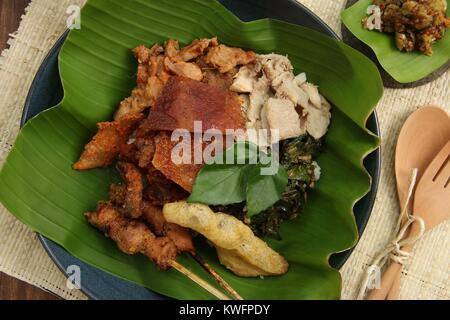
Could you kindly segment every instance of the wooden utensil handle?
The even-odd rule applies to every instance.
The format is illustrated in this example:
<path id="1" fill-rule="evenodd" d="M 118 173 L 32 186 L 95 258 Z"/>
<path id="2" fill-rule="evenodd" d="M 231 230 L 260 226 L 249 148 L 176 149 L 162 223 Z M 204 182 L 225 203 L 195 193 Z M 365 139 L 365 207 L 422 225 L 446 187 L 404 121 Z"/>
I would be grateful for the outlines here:
<path id="1" fill-rule="evenodd" d="M 400 290 L 401 272 L 399 272 L 395 278 L 393 282 L 386 298 L 388 300 L 398 300 L 400 295 Z M 414 223 L 410 228 L 408 236 L 410 237 L 410 236 L 414 235 L 419 232 L 420 228 L 418 224 L 419 223 Z M 413 245 L 407 245 L 403 247 L 402 246 L 401 250 L 407 252 L 411 252 L 413 248 Z"/>
<path id="2" fill-rule="evenodd" d="M 398 300 L 400 295 L 400 286 L 401 276 L 401 272 L 398 272 L 393 282 L 386 298 L 388 300 Z M 412 246 L 406 246 L 401 249 L 403 250 L 409 252 L 412 250 Z"/>
<path id="3" fill-rule="evenodd" d="M 397 262 L 393 262 L 386 270 L 382 276 L 381 282 L 380 289 L 374 289 L 367 295 L 367 300 L 382 300 L 389 299 L 394 300 L 398 299 L 400 291 L 400 281 L 402 268 L 403 266 Z M 414 223 L 411 228 L 409 232 L 409 236 L 416 233 L 418 229 L 417 223 Z M 406 245 L 401 248 L 401 250 L 407 252 L 411 252 L 413 248 L 413 245 Z"/>
<path id="4" fill-rule="evenodd" d="M 387 300 L 398 300 L 400 295 L 400 286 L 401 276 L 401 272 L 399 272 L 395 278 L 390 290 L 388 293 L 387 298 Z"/>
<path id="5" fill-rule="evenodd" d="M 400 263 L 392 262 L 383 274 L 381 280 L 380 288 L 371 290 L 367 296 L 366 300 L 384 300 L 386 299 L 391 288 L 397 276 L 401 272 L 402 266 Z"/>

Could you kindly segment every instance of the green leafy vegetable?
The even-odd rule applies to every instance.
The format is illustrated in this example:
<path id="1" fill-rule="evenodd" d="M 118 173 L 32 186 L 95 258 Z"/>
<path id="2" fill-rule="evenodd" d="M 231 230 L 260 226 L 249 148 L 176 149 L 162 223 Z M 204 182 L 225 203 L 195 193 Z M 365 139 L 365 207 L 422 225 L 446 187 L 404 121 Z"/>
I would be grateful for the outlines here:
<path id="1" fill-rule="evenodd" d="M 314 161 L 321 153 L 323 149 L 322 140 L 316 140 L 309 135 L 304 135 L 299 137 L 282 142 L 281 153 L 281 163 L 286 170 L 289 180 L 280 200 L 259 214 L 251 216 L 248 209 L 244 203 L 215 207 L 214 210 L 227 213 L 235 216 L 249 225 L 253 232 L 260 237 L 270 236 L 279 239 L 283 238 L 279 231 L 283 221 L 295 219 L 304 209 L 307 199 L 307 195 L 314 188 L 317 179 L 315 172 L 317 165 Z"/>
<path id="2" fill-rule="evenodd" d="M 283 167 L 277 162 L 269 156 L 261 154 L 254 143 L 240 142 L 214 158 L 205 165 L 199 173 L 196 179 L 193 187 L 193 191 L 188 201 L 192 203 L 201 203 L 211 205 L 228 205 L 247 201 L 247 211 L 249 216 L 256 215 L 274 204 L 281 198 L 288 181 L 287 173 Z M 264 174 L 264 169 L 269 170 L 271 166 L 275 167 L 276 172 L 268 172 Z"/>
<path id="3" fill-rule="evenodd" d="M 247 186 L 247 210 L 250 217 L 254 216 L 268 208 L 281 199 L 286 186 L 288 182 L 288 176 L 285 169 L 280 166 L 275 175 L 264 175 L 260 173 L 263 168 L 263 165 L 256 165 L 250 170 Z"/>
<path id="4" fill-rule="evenodd" d="M 196 179 L 191 196 L 189 197 L 188 201 L 192 203 L 201 203 L 213 205 L 225 205 L 242 202 L 246 199 L 246 182 L 250 165 L 237 165 L 215 164 L 205 165 L 200 172 Z"/>

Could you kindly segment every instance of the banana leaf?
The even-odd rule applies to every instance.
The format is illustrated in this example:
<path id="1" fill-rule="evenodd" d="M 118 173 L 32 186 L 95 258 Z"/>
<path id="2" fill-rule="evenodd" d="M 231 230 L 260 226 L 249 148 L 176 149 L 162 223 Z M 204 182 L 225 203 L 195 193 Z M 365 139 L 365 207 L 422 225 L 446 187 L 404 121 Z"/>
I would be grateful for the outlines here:
<path id="1" fill-rule="evenodd" d="M 133 282 L 170 297 L 181 299 L 212 299 L 211 295 L 175 271 L 161 272 L 144 256 L 128 256 L 120 252 L 112 241 L 90 226 L 85 220 L 82 213 L 95 209 L 98 200 L 106 199 L 110 183 L 119 179 L 113 168 L 79 173 L 70 169 L 95 131 L 96 122 L 110 119 L 117 104 L 129 94 L 135 83 L 136 63 L 129 49 L 143 43 L 149 45 L 174 37 L 185 45 L 195 38 L 218 36 L 223 43 L 254 50 L 260 53 L 276 52 L 289 55 L 297 72 L 306 72 L 310 81 L 319 85 L 322 92 L 334 105 L 332 123 L 326 142 L 326 152 L 317 160 L 322 168 L 322 178 L 310 196 L 305 210 L 298 219 L 284 223 L 281 230 L 282 240 L 267 239 L 269 244 L 287 258 L 290 264 L 289 272 L 285 276 L 250 279 L 235 276 L 220 265 L 214 251 L 202 241 L 197 242 L 198 250 L 225 279 L 246 299 L 339 299 L 341 289 L 340 273 L 328 265 L 329 255 L 351 248 L 357 242 L 357 231 L 352 209 L 355 203 L 369 191 L 371 180 L 362 163 L 365 156 L 378 147 L 378 138 L 365 129 L 365 123 L 382 94 L 382 83 L 376 67 L 370 60 L 346 45 L 306 28 L 268 19 L 246 23 L 242 22 L 215 0 L 137 0 L 133 1 L 113 0 L 89 0 L 81 13 L 81 29 L 71 31 L 59 56 L 60 72 L 65 94 L 62 102 L 28 122 L 22 130 L 0 173 L 0 200 L 11 213 L 34 230 L 64 247 L 70 253 L 85 262 L 119 277 Z M 216 286 L 215 282 L 189 256 L 181 256 L 177 260 Z"/>
<path id="2" fill-rule="evenodd" d="M 449 61 L 450 57 L 450 32 L 447 31 L 442 39 L 436 42 L 433 46 L 433 56 L 427 56 L 418 51 L 406 53 L 398 50 L 395 44 L 394 35 L 364 29 L 361 22 L 363 18 L 367 16 L 366 12 L 369 5 L 373 4 L 372 0 L 360 0 L 342 13 L 342 20 L 346 27 L 361 41 L 370 47 L 374 52 L 379 62 L 385 71 L 389 73 L 395 80 L 401 83 L 411 83 L 422 79 L 435 71 Z M 450 6 L 447 7 L 447 16 L 450 15 Z"/>

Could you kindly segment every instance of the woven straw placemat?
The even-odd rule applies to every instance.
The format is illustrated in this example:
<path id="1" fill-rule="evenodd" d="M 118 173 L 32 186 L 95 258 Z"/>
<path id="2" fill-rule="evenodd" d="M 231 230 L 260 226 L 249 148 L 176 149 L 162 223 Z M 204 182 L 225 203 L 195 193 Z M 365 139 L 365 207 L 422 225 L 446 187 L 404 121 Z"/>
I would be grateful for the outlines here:
<path id="1" fill-rule="evenodd" d="M 343 279 L 342 299 L 352 299 L 356 296 L 362 276 L 375 254 L 385 246 L 392 233 L 398 213 L 393 168 L 393 159 L 396 140 L 400 129 L 407 116 L 419 106 L 429 104 L 441 105 L 448 113 L 450 109 L 450 71 L 433 82 L 419 88 L 400 90 L 387 89 L 377 108 L 382 132 L 382 169 L 380 186 L 374 209 L 364 235 L 350 258 L 341 271 Z M 70 5 L 82 5 L 86 0 L 33 0 L 27 9 L 17 32 L 11 35 L 10 48 L 1 54 L 0 65 L 0 167 L 4 161 L 17 135 L 24 102 L 32 80 L 45 55 L 65 29 L 68 16 L 65 12 Z M 0 271 L 57 294 L 66 299 L 87 299 L 81 292 L 67 289 L 65 278 L 47 255 L 33 232 L 17 220 L 2 207 L 0 207 Z M 413 256 L 405 267 L 402 277 L 401 299 L 450 299 L 450 258 L 448 248 L 450 248 L 450 221 L 425 235 L 416 245 Z M 344 8 L 346 0 L 299 0 L 317 14 L 339 34 L 340 30 L 340 13 Z"/>

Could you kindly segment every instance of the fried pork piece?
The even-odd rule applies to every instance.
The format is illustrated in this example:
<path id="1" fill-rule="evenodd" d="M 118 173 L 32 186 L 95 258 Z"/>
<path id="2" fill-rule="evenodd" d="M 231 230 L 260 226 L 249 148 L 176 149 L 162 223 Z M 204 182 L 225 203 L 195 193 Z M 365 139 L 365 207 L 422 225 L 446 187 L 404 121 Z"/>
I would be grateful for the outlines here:
<path id="1" fill-rule="evenodd" d="M 128 115 L 134 114 L 138 114 L 142 112 L 154 103 L 154 100 L 148 97 L 146 93 L 145 86 L 141 85 L 134 89 L 133 90 L 131 96 L 127 98 L 122 101 L 114 114 L 114 120 L 119 120 Z"/>
<path id="2" fill-rule="evenodd" d="M 169 76 L 168 74 L 163 77 L 153 76 L 147 77 L 147 81 L 146 84 L 140 84 L 137 88 L 133 89 L 131 96 L 123 100 L 120 104 L 114 115 L 114 119 L 118 120 L 129 114 L 133 114 L 140 113 L 144 112 L 147 108 L 154 106 L 157 100 L 161 94 L 164 87 L 165 80 L 166 82 Z"/>
<path id="3" fill-rule="evenodd" d="M 150 48 L 148 48 L 143 45 L 141 45 L 132 50 L 140 65 L 141 64 L 148 64 L 152 56 L 156 56 L 164 52 L 164 50 L 159 44 L 155 44 Z"/>
<path id="4" fill-rule="evenodd" d="M 219 45 L 210 49 L 206 57 L 206 62 L 212 66 L 219 69 L 221 73 L 225 73 L 231 70 L 235 67 L 241 65 L 246 65 L 255 61 L 256 55 L 253 51 L 246 52 L 240 48 L 236 48 L 228 47 L 224 45 Z"/>
<path id="5" fill-rule="evenodd" d="M 134 55 L 138 61 L 137 84 L 140 85 L 144 85 L 148 83 L 148 78 L 152 75 L 156 75 L 152 68 L 152 66 L 154 70 L 154 65 L 152 64 L 153 58 L 161 54 L 164 50 L 159 44 L 155 44 L 152 48 L 148 48 L 143 45 L 136 47 L 133 51 Z"/>
<path id="6" fill-rule="evenodd" d="M 138 166 L 143 169 L 147 169 L 151 167 L 156 148 L 154 140 L 155 132 L 144 130 L 142 130 L 140 125 L 136 131 L 134 136 L 132 140 L 128 143 L 121 146 L 120 150 L 119 159 L 122 161 L 132 163 Z"/>
<path id="7" fill-rule="evenodd" d="M 177 142 L 172 142 L 168 132 L 162 132 L 155 138 L 156 146 L 156 152 L 152 162 L 154 167 L 162 173 L 166 178 L 175 182 L 188 192 L 192 192 L 192 188 L 196 177 L 203 165 L 192 164 L 194 163 L 193 158 L 188 162 L 191 164 L 175 164 L 172 158 L 172 150 L 177 144 Z M 190 141 L 188 145 L 182 149 L 187 150 L 192 148 Z M 184 139 L 182 143 L 187 143 Z"/>
<path id="8" fill-rule="evenodd" d="M 198 39 L 194 40 L 191 44 L 185 47 L 179 52 L 174 56 L 174 59 L 178 61 L 186 61 L 184 62 L 190 61 L 198 57 L 203 55 L 206 49 L 211 46 L 213 47 L 218 45 L 218 43 L 217 38 L 214 38 L 210 39 Z"/>
<path id="9" fill-rule="evenodd" d="M 123 144 L 120 148 L 119 155 L 119 160 L 125 162 L 136 164 L 138 163 L 138 160 L 137 155 L 138 149 L 135 143 L 125 143 L 127 144 Z"/>
<path id="10" fill-rule="evenodd" d="M 216 38 L 210 39 L 199 39 L 195 40 L 188 46 L 180 50 L 179 45 L 177 40 L 171 39 L 166 42 L 164 50 L 160 45 L 156 44 L 150 49 L 142 45 L 134 49 L 133 52 L 139 62 L 137 74 L 137 86 L 132 92 L 131 96 L 123 100 L 115 112 L 114 119 L 117 120 L 128 114 L 139 113 L 143 112 L 150 107 L 154 107 L 158 99 L 161 95 L 164 87 L 172 75 L 180 76 L 199 81 L 204 80 L 204 70 L 196 63 L 190 61 L 202 56 L 209 49 L 214 54 L 208 54 L 209 58 L 208 63 L 216 67 L 220 67 L 221 72 L 226 73 L 233 70 L 237 65 L 246 64 L 254 60 L 254 53 L 250 52 L 246 53 L 240 49 L 223 46 L 219 46 Z M 218 77 L 211 78 L 211 72 L 206 73 L 210 80 L 204 81 L 208 83 L 218 79 Z M 211 65 L 208 70 L 212 70 Z"/>
<path id="11" fill-rule="evenodd" d="M 165 45 L 165 56 L 164 65 L 166 69 L 176 75 L 186 77 L 194 80 L 201 81 L 204 75 L 198 64 L 189 62 L 190 61 L 204 54 L 205 50 L 210 46 L 214 46 L 218 45 L 217 38 L 211 39 L 196 39 L 189 45 L 180 50 L 178 41 L 173 39 L 168 40 Z"/>
<path id="12" fill-rule="evenodd" d="M 143 208 L 143 218 L 144 220 L 151 229 L 154 234 L 158 236 L 164 236 L 165 234 L 165 225 L 167 222 L 164 217 L 162 213 L 161 207 L 151 205 L 148 201 L 144 201 Z"/>
<path id="13" fill-rule="evenodd" d="M 153 137 L 142 138 L 141 143 L 142 144 L 138 144 L 138 150 L 136 155 L 137 157 L 139 167 L 144 168 L 148 168 L 152 165 L 152 161 L 154 157 L 156 150 L 155 142 Z"/>
<path id="14" fill-rule="evenodd" d="M 165 56 L 171 59 L 175 59 L 179 53 L 179 44 L 178 40 L 172 39 L 170 39 L 166 41 L 165 46 Z"/>
<path id="15" fill-rule="evenodd" d="M 184 228 L 175 224 L 168 223 L 165 219 L 161 207 L 153 206 L 149 202 L 144 202 L 143 209 L 143 216 L 145 220 L 149 225 L 151 229 L 156 235 L 161 236 L 166 236 L 173 241 L 179 252 L 189 252 L 195 255 L 195 249 L 192 240 L 192 235 L 189 229 Z"/>
<path id="16" fill-rule="evenodd" d="M 147 87 L 146 85 L 145 91 L 147 99 L 149 99 L 149 105 L 150 107 L 154 106 L 157 100 L 161 94 L 166 80 L 162 80 L 157 76 L 151 76 L 148 80 Z"/>
<path id="17" fill-rule="evenodd" d="M 78 170 L 85 170 L 109 166 L 119 154 L 121 146 L 126 143 L 130 134 L 135 130 L 138 124 L 144 117 L 142 114 L 130 114 L 132 115 L 127 115 L 119 120 L 111 122 L 103 122 L 97 124 L 98 130 L 97 134 L 93 138 L 85 147 L 85 149 L 78 162 L 73 165 L 73 169 Z"/>
<path id="18" fill-rule="evenodd" d="M 190 230 L 186 228 L 180 226 L 176 224 L 168 223 L 166 222 L 164 226 L 164 235 L 173 241 L 179 252 L 188 252 L 194 255 L 196 254 L 195 248 L 192 239 L 192 234 Z M 161 208 L 159 213 L 163 216 Z"/>
<path id="19" fill-rule="evenodd" d="M 144 185 L 142 174 L 136 166 L 130 163 L 123 162 L 119 162 L 117 167 L 126 185 L 126 192 L 124 204 L 123 206 L 126 212 L 133 218 L 139 218 L 142 214 L 142 201 Z"/>
<path id="20" fill-rule="evenodd" d="M 121 214 L 119 210 L 110 203 L 106 202 L 98 205 L 96 212 L 84 213 L 90 224 L 94 226 L 103 232 L 113 240 L 115 241 L 120 250 L 130 255 L 138 253 L 141 253 L 147 256 L 160 268 L 165 270 L 170 268 L 170 261 L 175 259 L 177 254 L 177 249 L 174 243 L 167 237 L 162 237 L 156 238 L 154 234 L 149 230 L 145 224 L 125 217 Z"/>
<path id="21" fill-rule="evenodd" d="M 153 205 L 148 201 L 142 201 L 142 216 L 144 220 L 156 236 L 166 236 L 173 241 L 179 252 L 189 252 L 195 255 L 195 248 L 192 241 L 192 235 L 190 230 L 174 224 L 169 223 L 166 221 L 162 212 L 162 206 L 157 206 Z M 123 208 L 126 201 L 127 191 L 126 186 L 114 184 L 110 186 L 109 199 L 113 205 L 119 208 Z"/>
<path id="22" fill-rule="evenodd" d="M 149 76 L 152 77 L 157 77 L 163 84 L 164 85 L 170 77 L 169 71 L 167 70 L 166 69 L 164 64 L 165 56 L 162 54 L 158 56 L 154 56 L 150 58 Z"/>
<path id="23" fill-rule="evenodd" d="M 233 83 L 233 78 L 236 73 L 237 68 L 235 68 L 230 71 L 225 73 L 220 73 L 218 70 L 214 69 L 210 69 L 205 71 L 205 75 L 203 79 L 203 82 L 208 84 L 212 86 L 218 87 L 224 90 L 228 90 Z"/>
<path id="24" fill-rule="evenodd" d="M 209 85 L 218 87 L 224 90 L 228 90 L 232 84 L 233 82 L 233 78 L 237 72 L 237 68 L 233 68 L 232 70 L 226 73 L 220 73 L 218 70 L 214 69 L 210 69 L 205 71 L 204 74 L 203 82 L 209 84 Z"/>
<path id="25" fill-rule="evenodd" d="M 110 187 L 109 194 L 109 198 L 112 204 L 113 204 L 118 207 L 123 207 L 123 206 L 125 202 L 127 192 L 127 188 L 125 185 L 119 184 L 112 184 Z"/>
<path id="26" fill-rule="evenodd" d="M 251 274 L 252 276 L 265 275 L 280 275 L 286 273 L 289 265 L 284 258 L 268 246 L 265 242 L 254 235 L 250 228 L 241 221 L 230 215 L 222 213 L 215 213 L 207 206 L 199 204 L 189 204 L 185 202 L 178 202 L 176 203 L 166 204 L 163 209 L 164 216 L 167 221 L 193 230 L 202 234 L 218 248 L 222 249 L 221 252 L 226 254 L 230 257 L 226 262 L 225 266 L 234 272 L 242 275 L 247 274 L 240 269 L 248 265 L 252 266 L 251 270 L 248 270 L 247 275 Z M 239 264 L 239 268 L 235 269 L 236 261 L 229 263 L 232 260 L 240 259 L 243 263 Z M 261 270 L 261 274 L 256 274 L 254 270 Z"/>
<path id="27" fill-rule="evenodd" d="M 221 88 L 224 90 L 229 90 L 234 81 L 234 78 L 239 71 L 237 67 L 234 68 L 228 72 L 224 73 L 220 73 L 218 69 L 212 68 L 207 64 L 205 60 L 205 56 L 201 56 L 196 59 L 196 63 L 202 70 L 204 74 L 204 79 L 203 77 L 202 82 L 207 83 L 207 84 Z"/>
<path id="28" fill-rule="evenodd" d="M 186 62 L 182 61 L 172 62 L 169 58 L 165 58 L 164 63 L 165 67 L 174 74 L 178 76 L 182 76 L 194 80 L 201 81 L 203 78 L 203 73 L 199 66 L 194 63 Z"/>
<path id="29" fill-rule="evenodd" d="M 178 41 L 173 39 L 169 39 L 165 44 L 165 56 L 169 58 L 174 62 L 187 62 L 192 60 L 204 54 L 205 50 L 210 46 L 217 46 L 218 44 L 217 38 L 210 39 L 196 39 L 192 41 L 192 43 L 180 50 Z"/>
<path id="30" fill-rule="evenodd" d="M 148 48 L 143 45 L 141 45 L 132 50 L 134 55 L 138 61 L 138 65 L 137 84 L 146 84 L 149 77 L 156 74 L 157 69 L 154 63 L 153 59 L 163 53 L 164 49 L 158 44 L 154 44 L 151 48 Z"/>
<path id="31" fill-rule="evenodd" d="M 147 186 L 144 192 L 144 197 L 153 205 L 158 206 L 162 206 L 166 203 L 168 203 L 187 199 L 189 195 L 184 189 L 172 181 L 167 179 L 161 172 L 152 167 L 147 175 Z"/>
<path id="32" fill-rule="evenodd" d="M 138 61 L 137 84 L 146 84 L 150 75 L 150 70 L 149 70 L 151 59 L 152 57 L 157 56 L 163 52 L 163 48 L 156 43 L 152 48 L 148 48 L 143 45 L 137 47 L 133 49 L 133 53 Z"/>
<path id="33" fill-rule="evenodd" d="M 189 252 L 195 255 L 195 248 L 192 241 L 192 235 L 190 230 L 174 224 L 168 223 L 164 218 L 162 211 L 162 206 L 155 206 L 147 201 L 142 201 L 142 216 L 144 220 L 149 226 L 152 232 L 157 236 L 167 236 L 174 243 L 177 248 L 178 252 Z M 112 204 L 118 208 L 123 208 L 126 202 L 127 190 L 126 185 L 120 185 L 114 184 L 110 186 L 109 198 Z"/>
<path id="34" fill-rule="evenodd" d="M 135 144 L 137 149 L 136 156 L 138 166 L 145 169 L 148 169 L 152 167 L 152 161 L 156 150 L 155 141 L 154 141 L 156 134 L 155 132 L 147 131 L 145 127 L 139 126 L 136 131 L 134 144 Z"/>
<path id="35" fill-rule="evenodd" d="M 147 48 L 143 45 L 142 45 L 132 50 L 138 62 L 137 79 L 137 86 L 132 92 L 131 96 L 123 100 L 115 112 L 114 119 L 117 120 L 128 114 L 140 113 L 149 107 L 153 106 L 161 93 L 165 82 L 169 76 L 165 70 L 163 64 L 164 56 L 160 54 L 165 50 L 160 45 L 156 44 L 151 48 Z"/>
<path id="36" fill-rule="evenodd" d="M 190 132 L 194 132 L 194 121 L 202 121 L 202 130 L 217 129 L 225 134 L 226 129 L 245 129 L 245 120 L 241 113 L 241 102 L 239 98 L 236 94 L 224 89 L 186 78 L 174 76 L 169 80 L 164 89 L 163 93 L 158 100 L 155 108 L 150 111 L 148 119 L 143 124 L 148 130 L 159 131 L 172 131 L 178 129 L 185 129 Z"/>

